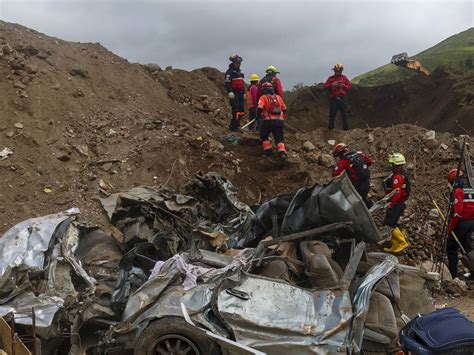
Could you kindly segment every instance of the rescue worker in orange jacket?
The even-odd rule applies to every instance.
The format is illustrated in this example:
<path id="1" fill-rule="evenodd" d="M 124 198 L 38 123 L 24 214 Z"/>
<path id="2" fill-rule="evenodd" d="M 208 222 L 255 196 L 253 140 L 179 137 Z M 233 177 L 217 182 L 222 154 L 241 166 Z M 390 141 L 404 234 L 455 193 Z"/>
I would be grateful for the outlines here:
<path id="1" fill-rule="evenodd" d="M 240 69 L 241 63 L 243 59 L 237 54 L 233 54 L 228 58 L 231 62 L 228 69 L 225 74 L 225 87 L 227 91 L 232 111 L 232 116 L 229 128 L 232 131 L 238 131 L 240 126 L 240 119 L 245 115 L 245 86 L 244 75 Z"/>
<path id="2" fill-rule="evenodd" d="M 272 143 L 269 139 L 270 134 L 272 134 L 276 144 L 279 157 L 281 160 L 286 161 L 287 156 L 284 138 L 284 121 L 287 108 L 281 96 L 274 93 L 272 84 L 268 82 L 262 84 L 262 95 L 259 100 L 257 111 L 257 118 L 262 120 L 260 132 L 260 137 L 265 156 L 269 157 L 273 155 Z"/>
<path id="3" fill-rule="evenodd" d="M 325 88 L 329 91 L 330 98 L 329 105 L 329 123 L 328 127 L 330 130 L 334 129 L 335 123 L 335 118 L 339 110 L 341 114 L 343 126 L 343 130 L 348 130 L 349 128 L 347 114 L 348 105 L 347 100 L 347 95 L 348 91 L 352 86 L 350 82 L 346 76 L 342 74 L 343 68 L 342 64 L 336 64 L 333 69 L 334 75 L 330 76 L 327 80 L 325 84 Z"/>
<path id="4" fill-rule="evenodd" d="M 398 253 L 408 247 L 408 243 L 404 234 L 398 227 L 398 222 L 406 207 L 406 203 L 411 191 L 411 186 L 407 175 L 404 170 L 404 165 L 407 163 L 405 157 L 400 153 L 394 153 L 389 156 L 389 163 L 391 164 L 392 172 L 383 182 L 384 189 L 386 194 L 390 193 L 395 190 L 395 194 L 391 198 L 386 213 L 383 224 L 391 228 L 391 248 L 384 248 L 384 252 Z"/>
<path id="5" fill-rule="evenodd" d="M 249 120 L 254 120 L 256 121 L 249 126 L 250 130 L 256 129 L 254 130 L 259 130 L 260 125 L 260 121 L 257 121 L 257 117 L 256 115 L 258 103 L 258 84 L 259 78 L 257 74 L 250 74 L 250 85 L 247 90 L 247 108 L 249 112 Z"/>
<path id="6" fill-rule="evenodd" d="M 456 278 L 458 273 L 458 254 L 459 246 L 450 233 L 453 231 L 466 252 L 469 253 L 472 249 L 471 236 L 474 231 L 474 190 L 465 185 L 464 176 L 463 172 L 456 169 L 451 169 L 448 174 L 448 181 L 453 187 L 453 191 L 452 195 L 453 201 L 453 214 L 448 227 L 448 236 L 446 248 L 447 248 L 448 266 L 450 272 L 453 278 Z"/>

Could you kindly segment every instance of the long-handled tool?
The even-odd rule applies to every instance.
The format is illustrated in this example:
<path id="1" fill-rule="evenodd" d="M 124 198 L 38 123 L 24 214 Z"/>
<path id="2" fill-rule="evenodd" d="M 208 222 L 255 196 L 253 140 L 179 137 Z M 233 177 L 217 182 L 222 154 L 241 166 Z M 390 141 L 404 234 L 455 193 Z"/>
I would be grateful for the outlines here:
<path id="1" fill-rule="evenodd" d="M 460 249 L 463 256 L 462 256 L 461 260 L 464 266 L 466 266 L 470 271 L 474 271 L 474 250 L 467 253 L 466 251 L 460 242 L 454 231 L 451 231 L 450 235 L 452 236 L 458 245 Z M 447 223 L 446 217 L 428 190 L 426 190 L 426 191 L 432 202 L 434 206 L 445 223 Z"/>
<path id="2" fill-rule="evenodd" d="M 253 119 L 241 127 L 242 130 L 246 128 L 256 121 L 256 119 Z"/>

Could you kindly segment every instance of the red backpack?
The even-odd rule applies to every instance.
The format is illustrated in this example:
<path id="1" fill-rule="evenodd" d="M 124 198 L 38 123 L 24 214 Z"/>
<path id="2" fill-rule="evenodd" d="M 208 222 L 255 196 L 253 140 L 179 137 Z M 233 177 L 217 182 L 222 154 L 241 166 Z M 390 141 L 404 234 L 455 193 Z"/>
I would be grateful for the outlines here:
<path id="1" fill-rule="evenodd" d="M 279 100 L 277 98 L 276 94 L 271 94 L 273 95 L 266 95 L 268 99 L 268 105 L 269 103 L 268 111 L 270 114 L 274 114 L 276 115 L 281 113 L 281 109 Z"/>

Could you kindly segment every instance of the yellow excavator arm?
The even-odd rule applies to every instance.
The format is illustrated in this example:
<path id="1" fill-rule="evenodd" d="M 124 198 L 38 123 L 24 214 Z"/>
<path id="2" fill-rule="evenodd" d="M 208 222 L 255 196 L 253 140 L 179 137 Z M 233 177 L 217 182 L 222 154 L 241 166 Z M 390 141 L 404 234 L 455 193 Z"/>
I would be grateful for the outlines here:
<path id="1" fill-rule="evenodd" d="M 406 52 L 392 56 L 391 63 L 398 66 L 403 67 L 407 69 L 413 70 L 425 76 L 427 76 L 430 74 L 428 70 L 422 66 L 422 64 L 416 60 L 410 59 L 409 60 L 408 54 Z"/>

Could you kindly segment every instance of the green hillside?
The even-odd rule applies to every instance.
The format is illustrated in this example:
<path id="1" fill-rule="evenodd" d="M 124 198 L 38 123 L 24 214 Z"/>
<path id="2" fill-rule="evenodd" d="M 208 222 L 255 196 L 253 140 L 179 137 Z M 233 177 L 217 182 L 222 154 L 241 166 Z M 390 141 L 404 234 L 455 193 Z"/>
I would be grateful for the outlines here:
<path id="1" fill-rule="evenodd" d="M 446 39 L 432 47 L 417 54 L 411 58 L 418 60 L 426 68 L 432 72 L 437 66 L 443 66 L 451 71 L 458 72 L 469 70 L 474 70 L 474 27 Z M 420 75 L 407 69 L 398 67 L 392 64 L 387 64 L 354 78 L 351 82 L 364 86 L 373 86 L 397 82 L 413 75 Z M 387 58 L 388 61 L 392 58 Z"/>

